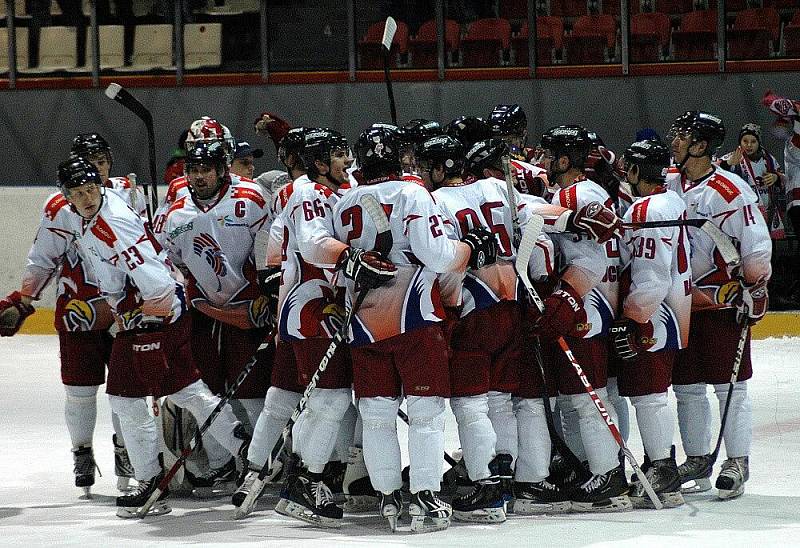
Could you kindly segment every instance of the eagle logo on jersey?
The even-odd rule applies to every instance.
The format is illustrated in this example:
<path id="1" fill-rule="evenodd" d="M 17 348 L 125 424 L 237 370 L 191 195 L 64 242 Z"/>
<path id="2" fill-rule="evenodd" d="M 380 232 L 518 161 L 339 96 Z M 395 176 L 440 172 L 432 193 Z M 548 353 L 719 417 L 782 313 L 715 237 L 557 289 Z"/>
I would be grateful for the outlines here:
<path id="1" fill-rule="evenodd" d="M 71 331 L 90 330 L 94 324 L 95 318 L 95 311 L 92 305 L 85 301 L 77 299 L 72 299 L 64 306 L 64 321 L 69 327 Z"/>
<path id="2" fill-rule="evenodd" d="M 262 295 L 251 301 L 248 311 L 249 319 L 254 326 L 263 327 L 269 324 L 272 320 L 272 316 L 269 305 L 269 299 L 263 295 Z"/>
<path id="3" fill-rule="evenodd" d="M 202 256 L 213 270 L 217 277 L 218 283 L 217 291 L 221 291 L 221 283 L 220 278 L 226 276 L 228 270 L 226 264 L 225 256 L 216 240 L 209 234 L 204 232 L 194 238 L 193 243 L 194 253 L 198 256 Z"/>

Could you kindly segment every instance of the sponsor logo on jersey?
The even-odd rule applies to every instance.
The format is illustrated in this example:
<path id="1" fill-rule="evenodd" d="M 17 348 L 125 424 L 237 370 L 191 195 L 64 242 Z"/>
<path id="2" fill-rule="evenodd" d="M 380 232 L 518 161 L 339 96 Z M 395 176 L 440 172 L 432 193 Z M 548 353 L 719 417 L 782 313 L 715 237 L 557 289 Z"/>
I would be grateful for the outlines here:
<path id="1" fill-rule="evenodd" d="M 168 238 L 173 239 L 185 232 L 191 231 L 193 228 L 193 221 L 188 223 L 177 227 L 168 233 Z"/>
<path id="2" fill-rule="evenodd" d="M 237 222 L 231 218 L 228 214 L 223 217 L 219 217 L 217 220 L 218 224 L 223 227 L 245 227 L 249 226 L 247 223 Z"/>
<path id="3" fill-rule="evenodd" d="M 113 248 L 117 238 L 113 231 L 106 221 L 99 215 L 90 230 L 97 238 L 105 243 L 108 247 Z"/>
<path id="4" fill-rule="evenodd" d="M 213 270 L 217 277 L 218 281 L 218 291 L 221 290 L 221 282 L 219 278 L 224 277 L 227 273 L 227 268 L 224 254 L 221 248 L 215 239 L 209 233 L 202 233 L 193 239 L 193 247 L 195 255 L 204 257 L 206 261 Z"/>
<path id="5" fill-rule="evenodd" d="M 51 199 L 47 204 L 45 208 L 45 215 L 48 220 L 52 221 L 56 216 L 58 212 L 63 207 L 68 204 L 67 200 L 62 194 L 58 194 Z"/>
<path id="6" fill-rule="evenodd" d="M 160 350 L 161 346 L 161 342 L 152 342 L 154 343 L 140 344 L 133 344 L 132 347 L 134 351 L 139 352 L 147 352 L 156 350 Z"/>

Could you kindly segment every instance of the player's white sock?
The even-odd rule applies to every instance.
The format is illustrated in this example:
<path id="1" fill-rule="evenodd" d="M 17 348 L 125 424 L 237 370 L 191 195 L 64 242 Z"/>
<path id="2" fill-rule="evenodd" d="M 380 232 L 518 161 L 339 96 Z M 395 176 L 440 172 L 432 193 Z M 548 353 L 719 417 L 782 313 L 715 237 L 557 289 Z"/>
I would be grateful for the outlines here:
<path id="1" fill-rule="evenodd" d="M 639 396 L 634 396 L 630 398 L 636 413 L 636 418 L 645 451 L 651 461 L 669 458 L 674 432 L 674 416 L 668 405 L 667 392 Z"/>
<path id="2" fill-rule="evenodd" d="M 96 397 L 98 386 L 78 386 L 64 385 L 65 393 L 65 419 L 73 448 L 92 444 L 94 429 L 95 429 L 97 408 Z"/>
<path id="3" fill-rule="evenodd" d="M 213 394 L 202 380 L 199 380 L 168 396 L 170 400 L 178 406 L 188 410 L 200 426 L 205 421 L 220 401 L 219 397 Z M 230 406 L 226 404 L 216 419 L 212 422 L 207 431 L 233 456 L 237 455 L 243 441 L 234 435 L 234 425 L 239 424 Z"/>
<path id="4" fill-rule="evenodd" d="M 146 398 L 128 398 L 119 396 L 109 395 L 109 401 L 112 409 L 119 417 L 129 457 L 137 480 L 146 480 L 152 478 L 161 471 L 161 465 L 158 460 L 159 446 L 159 439 L 155 421 L 150 411 Z"/>
<path id="5" fill-rule="evenodd" d="M 618 451 L 618 446 L 603 418 L 589 395 L 585 393 L 571 396 L 573 405 L 578 411 L 581 436 L 591 472 L 595 474 L 603 474 L 619 466 Z M 599 398 L 606 404 L 607 398 L 606 388 L 594 389 Z M 606 409 L 615 423 L 617 418 L 612 406 L 607 405 Z"/>
<path id="6" fill-rule="evenodd" d="M 241 421 L 249 433 L 254 432 L 254 427 L 264 406 L 264 398 L 246 398 L 237 400 L 244 410 L 247 416 L 246 419 Z"/>
<path id="7" fill-rule="evenodd" d="M 377 397 L 359 399 L 359 410 L 363 423 L 363 453 L 366 466 L 374 488 L 378 491 L 384 493 L 390 493 L 400 488 L 402 484 L 401 473 L 402 463 L 399 442 L 397 438 L 397 413 L 400 403 L 399 398 Z"/>
<path id="8" fill-rule="evenodd" d="M 304 462 L 310 473 L 322 473 L 326 464 L 330 458 L 339 432 L 341 419 L 345 414 L 351 402 L 351 388 L 335 389 L 316 388 L 308 399 L 304 413 L 308 415 L 299 440 L 303 447 L 302 456 Z"/>
<path id="9" fill-rule="evenodd" d="M 707 386 L 703 383 L 685 385 L 672 385 L 677 401 L 677 410 L 679 427 L 684 451 L 688 456 L 698 456 L 710 454 L 711 432 L 711 419 L 710 406 L 707 396 Z"/>
<path id="10" fill-rule="evenodd" d="M 422 397 L 418 396 L 407 396 L 407 407 L 409 419 L 408 447 L 410 463 L 410 492 L 415 493 L 425 490 L 437 491 L 440 487 L 442 472 L 444 445 L 445 399 L 441 397 L 433 396 Z"/>
<path id="11" fill-rule="evenodd" d="M 203 436 L 203 449 L 205 450 L 208 461 L 209 469 L 217 469 L 222 467 L 230 461 L 231 457 L 231 453 L 217 441 L 211 433 L 207 430 Z"/>
<path id="12" fill-rule="evenodd" d="M 747 388 L 747 381 L 735 382 L 725 428 L 724 439 L 727 458 L 749 456 L 752 437 L 752 405 Z M 714 389 L 719 402 L 720 418 L 724 410 L 729 384 L 715 384 Z"/>
<path id="13" fill-rule="evenodd" d="M 508 454 L 512 456 L 512 459 L 516 460 L 518 448 L 516 416 L 514 415 L 512 398 L 510 393 L 506 393 L 494 391 L 489 391 L 488 395 L 489 413 L 489 418 L 494 429 L 497 439 L 495 446 L 495 452 Z"/>
<path id="14" fill-rule="evenodd" d="M 560 411 L 562 432 L 564 441 L 573 453 L 582 461 L 586 460 L 586 453 L 581 435 L 580 424 L 580 418 L 577 409 L 574 405 L 571 395 L 559 395 L 557 398 L 558 406 Z"/>
<path id="15" fill-rule="evenodd" d="M 488 465 L 495 455 L 495 448 L 496 436 L 488 414 L 489 410 L 488 398 L 487 393 L 473 396 L 450 398 L 450 405 L 457 422 L 459 437 L 466 467 L 470 478 L 475 481 L 487 478 L 491 475 Z"/>
<path id="16" fill-rule="evenodd" d="M 515 403 L 519 445 L 519 451 L 515 471 L 515 481 L 535 483 L 544 480 L 549 474 L 549 469 L 551 453 L 551 443 L 545 415 L 544 403 L 541 398 L 516 398 Z M 551 398 L 551 406 L 553 405 L 555 398 Z"/>
<path id="17" fill-rule="evenodd" d="M 257 420 L 252 440 L 248 450 L 248 459 L 251 465 L 260 468 L 266 464 L 268 456 L 281 434 L 302 396 L 301 393 L 288 391 L 274 386 L 269 388 L 264 402 L 264 406 Z"/>
<path id="18" fill-rule="evenodd" d="M 613 406 L 618 418 L 617 426 L 624 440 L 627 441 L 629 437 L 630 427 L 630 423 L 628 403 L 626 398 L 619 395 L 618 385 L 616 377 L 611 377 L 607 379 L 607 384 L 606 388 L 608 395 L 607 403 Z"/>
<path id="19" fill-rule="evenodd" d="M 331 460 L 347 463 L 349 457 L 349 448 L 354 445 L 354 435 L 358 414 L 354 405 L 351 402 L 340 422 L 340 426 Z"/>

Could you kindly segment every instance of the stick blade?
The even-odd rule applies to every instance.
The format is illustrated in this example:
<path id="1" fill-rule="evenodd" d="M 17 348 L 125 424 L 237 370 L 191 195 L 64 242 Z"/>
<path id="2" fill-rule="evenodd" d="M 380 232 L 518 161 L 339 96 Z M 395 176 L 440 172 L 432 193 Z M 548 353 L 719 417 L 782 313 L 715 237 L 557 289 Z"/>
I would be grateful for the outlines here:
<path id="1" fill-rule="evenodd" d="M 700 228 L 713 240 L 721 256 L 729 267 L 738 266 L 742 260 L 736 247 L 731 238 L 710 221 L 706 221 Z"/>
<path id="2" fill-rule="evenodd" d="M 105 94 L 108 98 L 112 99 L 116 99 L 119 93 L 122 89 L 121 85 L 117 83 L 112 83 L 105 89 Z"/>
<path id="3" fill-rule="evenodd" d="M 397 23 L 393 17 L 389 16 L 386 20 L 384 31 L 382 39 L 382 43 L 387 52 L 391 50 L 393 39 L 397 29 Z"/>
<path id="4" fill-rule="evenodd" d="M 374 196 L 370 194 L 364 194 L 360 199 L 360 204 L 367 213 L 377 228 L 377 235 L 374 249 L 385 256 L 390 252 L 393 245 L 393 241 L 391 231 L 391 227 L 387 215 L 382 206 Z"/>
<path id="5" fill-rule="evenodd" d="M 520 275 L 524 280 L 528 279 L 528 265 L 538 238 L 541 233 L 544 223 L 543 217 L 539 215 L 532 215 L 527 224 L 525 225 L 516 258 L 515 268 Z"/>

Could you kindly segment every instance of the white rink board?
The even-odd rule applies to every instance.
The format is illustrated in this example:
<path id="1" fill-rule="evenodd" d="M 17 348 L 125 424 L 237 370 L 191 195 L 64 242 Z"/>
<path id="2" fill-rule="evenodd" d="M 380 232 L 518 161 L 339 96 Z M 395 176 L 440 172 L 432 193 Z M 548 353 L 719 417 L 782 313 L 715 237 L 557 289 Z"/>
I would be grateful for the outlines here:
<path id="1" fill-rule="evenodd" d="M 322 547 L 334 546 L 436 546 L 517 548 L 526 546 L 707 547 L 797 545 L 800 532 L 800 385 L 798 378 L 800 338 L 753 341 L 755 379 L 749 384 L 754 406 L 754 434 L 750 477 L 744 497 L 723 503 L 706 494 L 686 497 L 689 503 L 681 508 L 661 511 L 635 511 L 612 515 L 569 515 L 557 517 L 513 517 L 505 524 L 495 526 L 454 523 L 449 530 L 420 536 L 391 536 L 384 520 L 375 516 L 347 516 L 341 531 L 315 529 L 276 514 L 270 509 L 274 498 L 261 502 L 256 513 L 244 521 L 231 520 L 232 508 L 227 499 L 205 502 L 171 497 L 172 514 L 142 521 L 115 518 L 112 496 L 116 496 L 108 398 L 100 396 L 94 451 L 104 476 L 97 478 L 94 500 L 81 500 L 73 482 L 70 444 L 63 418 L 63 391 L 59 375 L 56 336 L 19 336 L 0 339 L 0 404 L 2 411 L 0 430 L 0 546 L 153 546 L 168 545 Z M 458 445 L 454 419 L 448 412 L 447 447 L 452 452 Z M 643 454 L 634 424 L 630 444 L 637 456 Z M 406 428 L 399 422 L 398 430 L 404 439 Z"/>

